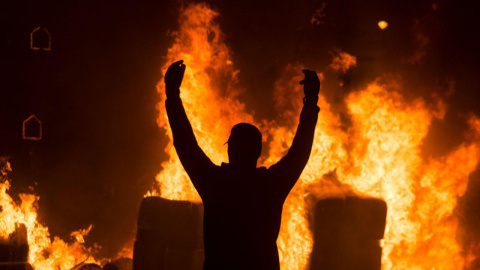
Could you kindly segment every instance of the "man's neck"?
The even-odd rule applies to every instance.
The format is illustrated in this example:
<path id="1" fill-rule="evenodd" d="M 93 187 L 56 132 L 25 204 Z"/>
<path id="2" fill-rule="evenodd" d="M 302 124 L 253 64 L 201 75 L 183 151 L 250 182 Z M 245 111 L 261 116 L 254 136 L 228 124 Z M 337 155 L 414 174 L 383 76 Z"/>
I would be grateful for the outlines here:
<path id="1" fill-rule="evenodd" d="M 245 169 L 249 170 L 252 169 L 256 169 L 256 161 L 254 162 L 231 162 L 228 164 L 234 168 Z"/>

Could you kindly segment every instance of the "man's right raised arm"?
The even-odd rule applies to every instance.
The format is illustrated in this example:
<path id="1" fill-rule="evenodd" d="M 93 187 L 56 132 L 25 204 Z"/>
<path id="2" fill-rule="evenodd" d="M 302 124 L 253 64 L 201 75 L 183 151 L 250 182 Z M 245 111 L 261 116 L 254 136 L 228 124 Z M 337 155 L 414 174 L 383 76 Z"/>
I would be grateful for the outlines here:
<path id="1" fill-rule="evenodd" d="M 166 92 L 167 98 L 165 102 L 168 118 L 173 136 L 173 143 L 182 164 L 197 190 L 204 184 L 201 182 L 209 171 L 215 166 L 205 154 L 199 146 L 196 139 L 191 125 L 187 116 L 180 97 L 180 87 L 185 69 L 185 66 L 182 60 L 171 65 L 165 75 Z"/>

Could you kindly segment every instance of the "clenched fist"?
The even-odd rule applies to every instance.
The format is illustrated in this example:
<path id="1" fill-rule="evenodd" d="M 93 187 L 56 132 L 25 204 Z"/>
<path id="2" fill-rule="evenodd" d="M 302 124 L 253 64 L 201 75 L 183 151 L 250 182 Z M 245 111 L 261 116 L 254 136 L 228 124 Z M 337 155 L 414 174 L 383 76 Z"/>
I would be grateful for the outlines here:
<path id="1" fill-rule="evenodd" d="M 312 70 L 305 69 L 301 71 L 305 74 L 305 76 L 304 80 L 300 81 L 300 85 L 304 85 L 304 90 L 305 98 L 308 100 L 317 100 L 320 89 L 320 81 L 318 77 L 316 72 Z"/>
<path id="2" fill-rule="evenodd" d="M 167 99 L 172 98 L 179 97 L 180 91 L 179 89 L 182 83 L 182 82 L 184 75 L 186 66 L 183 64 L 183 60 L 179 60 L 171 65 L 168 69 L 165 74 L 164 80 L 166 85 L 166 91 Z"/>

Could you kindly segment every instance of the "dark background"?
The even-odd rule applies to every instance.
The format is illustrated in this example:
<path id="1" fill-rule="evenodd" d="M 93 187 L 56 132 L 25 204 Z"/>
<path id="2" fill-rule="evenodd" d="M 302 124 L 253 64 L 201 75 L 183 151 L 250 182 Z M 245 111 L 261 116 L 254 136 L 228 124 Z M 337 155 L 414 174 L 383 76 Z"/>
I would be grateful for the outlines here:
<path id="1" fill-rule="evenodd" d="M 164 63 L 163 57 L 173 42 L 172 32 L 178 28 L 177 16 L 180 9 L 188 1 L 92 1 L 41 1 L 3 0 L 0 11 L 0 48 L 1 80 L 0 103 L 0 156 L 10 156 L 13 172 L 12 194 L 28 191 L 31 185 L 40 197 L 39 219 L 50 228 L 51 234 L 67 239 L 71 231 L 95 225 L 86 243 L 98 242 L 102 247 L 101 256 L 112 256 L 134 235 L 137 210 L 143 195 L 150 189 L 165 157 L 163 150 L 167 139 L 156 123 L 158 99 L 155 86 L 161 77 L 160 68 Z M 401 76 L 407 98 L 424 97 L 428 99 L 435 92 L 446 99 L 450 107 L 444 120 L 435 120 L 424 145 L 423 156 L 444 155 L 464 139 L 467 118 L 471 112 L 480 115 L 479 72 L 480 37 L 477 9 L 461 1 L 382 1 L 378 0 L 300 1 L 228 1 L 212 0 L 207 3 L 220 13 L 218 20 L 233 55 L 233 62 L 240 71 L 240 85 L 247 90 L 240 97 L 258 119 L 274 119 L 272 88 L 287 64 L 299 62 L 321 71 L 330 64 L 332 50 L 336 48 L 357 56 L 357 67 L 345 75 L 334 75 L 346 85 L 339 88 L 337 81 L 325 85 L 325 94 L 329 102 L 341 108 L 344 95 L 353 89 L 358 89 L 380 75 Z M 476 235 L 479 209 L 479 173 L 474 173 L 466 196 L 460 202 L 471 235 Z M 33 113 L 43 122 L 43 139 L 37 142 L 22 140 L 22 121 Z M 52 36 L 52 51 L 30 51 L 30 32 L 38 26 L 46 27 Z M 389 22 L 388 29 L 380 30 L 376 25 L 380 19 Z M 450 91 L 453 81 L 455 92 Z"/>

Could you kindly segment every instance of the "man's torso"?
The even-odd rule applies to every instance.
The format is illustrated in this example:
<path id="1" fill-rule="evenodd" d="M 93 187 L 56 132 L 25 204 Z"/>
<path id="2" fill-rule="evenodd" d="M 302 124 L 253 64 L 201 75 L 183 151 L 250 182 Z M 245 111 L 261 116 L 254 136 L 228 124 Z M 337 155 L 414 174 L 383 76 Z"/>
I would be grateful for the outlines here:
<path id="1" fill-rule="evenodd" d="M 199 191 L 204 204 L 204 239 L 206 256 L 205 269 L 234 269 L 231 267 L 246 267 L 252 269 L 279 269 L 278 254 L 276 243 L 280 227 L 282 208 L 286 195 L 275 188 L 272 177 L 266 168 L 258 168 L 254 170 L 236 170 L 225 164 L 208 174 L 208 179 L 203 179 L 210 184 Z"/>

